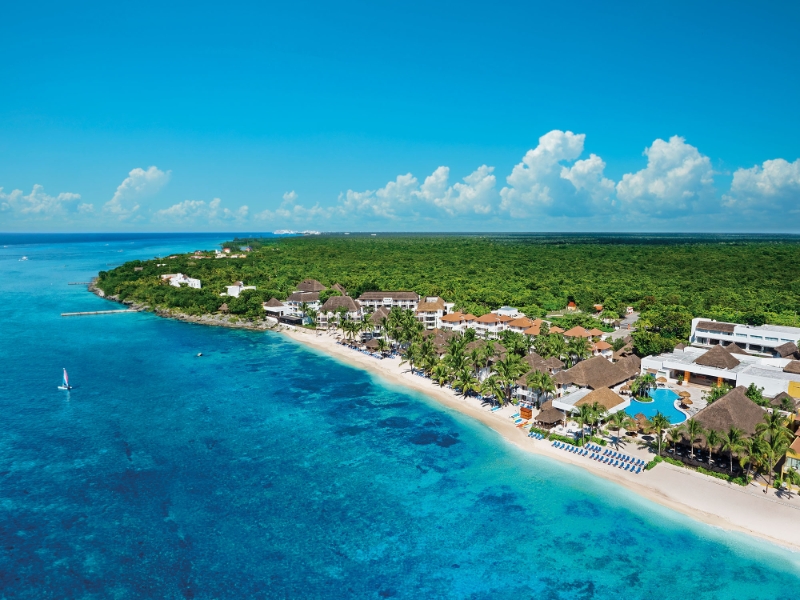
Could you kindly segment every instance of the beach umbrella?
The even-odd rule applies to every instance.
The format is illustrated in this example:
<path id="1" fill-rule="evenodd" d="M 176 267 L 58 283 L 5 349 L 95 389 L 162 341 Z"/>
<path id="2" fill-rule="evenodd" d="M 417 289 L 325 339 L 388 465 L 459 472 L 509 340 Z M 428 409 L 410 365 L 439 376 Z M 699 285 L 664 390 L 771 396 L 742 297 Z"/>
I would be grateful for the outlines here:
<path id="1" fill-rule="evenodd" d="M 655 380 L 659 383 L 666 383 L 668 380 L 664 377 L 659 377 Z"/>
<path id="2" fill-rule="evenodd" d="M 691 394 L 687 391 L 684 390 L 684 391 L 679 392 L 679 396 L 683 398 L 687 398 L 691 397 Z"/>
<path id="3" fill-rule="evenodd" d="M 692 400 L 688 399 L 683 399 L 682 402 L 683 404 L 688 406 L 693 404 Z"/>

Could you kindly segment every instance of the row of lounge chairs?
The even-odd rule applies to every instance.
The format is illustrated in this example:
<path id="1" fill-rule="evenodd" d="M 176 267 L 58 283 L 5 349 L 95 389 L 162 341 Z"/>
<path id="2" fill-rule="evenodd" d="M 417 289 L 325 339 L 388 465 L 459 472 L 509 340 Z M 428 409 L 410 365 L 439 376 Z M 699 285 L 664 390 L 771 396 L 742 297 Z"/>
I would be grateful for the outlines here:
<path id="1" fill-rule="evenodd" d="M 534 439 L 542 440 L 545 439 L 543 435 L 537 432 L 531 431 L 528 436 Z"/>
<path id="2" fill-rule="evenodd" d="M 640 459 L 636 459 L 608 449 L 603 450 L 600 446 L 592 445 L 584 448 L 558 441 L 554 441 L 552 445 L 556 448 L 580 455 L 614 467 L 617 467 L 631 473 L 640 474 L 646 463 Z M 602 450 L 602 452 L 596 451 L 597 450 Z"/>

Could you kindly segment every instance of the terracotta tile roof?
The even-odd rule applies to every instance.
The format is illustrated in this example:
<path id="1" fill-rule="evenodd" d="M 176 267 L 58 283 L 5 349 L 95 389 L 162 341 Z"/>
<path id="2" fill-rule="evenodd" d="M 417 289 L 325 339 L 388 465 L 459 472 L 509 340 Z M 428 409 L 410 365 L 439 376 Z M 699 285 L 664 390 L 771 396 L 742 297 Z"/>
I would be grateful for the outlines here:
<path id="1" fill-rule="evenodd" d="M 534 326 L 534 321 L 526 317 L 519 317 L 508 322 L 508 327 L 524 328 L 528 328 Z"/>
<path id="2" fill-rule="evenodd" d="M 465 315 L 460 312 L 455 312 L 443 316 L 441 319 L 444 322 L 452 322 L 457 323 L 464 320 Z"/>
<path id="3" fill-rule="evenodd" d="M 476 317 L 470 313 L 468 313 L 463 316 L 464 321 L 468 322 L 472 322 L 477 320 L 477 317 Z"/>
<path id="4" fill-rule="evenodd" d="M 565 330 L 557 326 L 552 326 L 549 331 L 551 332 L 549 333 L 564 333 Z"/>
<path id="5" fill-rule="evenodd" d="M 491 313 L 487 313 L 476 319 L 478 323 L 496 324 L 502 322 L 500 318 L 497 314 Z"/>
<path id="6" fill-rule="evenodd" d="M 540 326 L 534 325 L 523 331 L 523 334 L 532 336 L 536 336 L 540 335 Z"/>
<path id="7" fill-rule="evenodd" d="M 596 342 L 594 345 L 594 349 L 598 351 L 607 350 L 612 348 L 611 344 L 601 340 L 601 341 Z"/>
<path id="8" fill-rule="evenodd" d="M 584 327 L 576 326 L 563 333 L 565 337 L 576 337 L 587 338 L 592 336 Z"/>
<path id="9" fill-rule="evenodd" d="M 498 318 L 500 322 L 509 322 L 513 320 L 513 317 L 512 317 L 505 315 L 498 315 Z"/>
<path id="10" fill-rule="evenodd" d="M 597 336 L 601 336 L 605 334 L 606 333 L 596 328 L 591 328 L 588 332 L 591 336 L 595 337 Z"/>

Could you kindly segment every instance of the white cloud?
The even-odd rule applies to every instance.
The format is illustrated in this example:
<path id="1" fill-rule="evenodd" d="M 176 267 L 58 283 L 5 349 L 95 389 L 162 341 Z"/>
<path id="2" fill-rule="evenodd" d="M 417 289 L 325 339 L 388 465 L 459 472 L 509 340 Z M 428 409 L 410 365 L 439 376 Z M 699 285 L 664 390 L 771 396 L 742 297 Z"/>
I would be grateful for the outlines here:
<path id="1" fill-rule="evenodd" d="M 791 163 L 783 159 L 766 160 L 760 167 L 756 165 L 748 169 L 740 168 L 735 171 L 729 193 L 723 196 L 723 204 L 728 207 L 747 209 L 781 209 L 796 211 L 800 208 L 800 158 Z"/>
<path id="2" fill-rule="evenodd" d="M 495 168 L 483 165 L 463 179 L 464 183 L 458 182 L 452 186 L 448 186 L 449 176 L 449 167 L 442 166 L 436 169 L 433 174 L 427 177 L 419 190 L 414 192 L 415 197 L 430 203 L 452 216 L 468 213 L 487 214 L 491 212 L 496 195 L 495 189 L 496 177 L 492 174 Z"/>
<path id="3" fill-rule="evenodd" d="M 155 212 L 152 220 L 156 221 L 183 224 L 193 223 L 238 222 L 244 221 L 250 212 L 248 206 L 244 205 L 235 210 L 222 207 L 220 198 L 215 198 L 207 203 L 201 200 L 187 200 Z"/>
<path id="4" fill-rule="evenodd" d="M 21 218 L 35 218 L 48 219 L 58 216 L 64 216 L 72 214 L 93 212 L 93 205 L 80 202 L 81 195 L 76 193 L 64 192 L 54 196 L 45 193 L 42 185 L 35 184 L 30 193 L 26 195 L 20 190 L 14 190 L 9 193 L 4 193 L 0 187 L 0 212 L 8 213 Z"/>
<path id="5" fill-rule="evenodd" d="M 332 207 L 320 207 L 319 204 L 308 208 L 296 203 L 298 194 L 293 190 L 282 195 L 283 200 L 275 211 L 267 209 L 255 215 L 255 219 L 269 222 L 269 224 L 278 226 L 287 224 L 290 222 L 301 222 L 303 223 L 317 219 L 326 219 L 330 217 L 333 211 Z"/>
<path id="6" fill-rule="evenodd" d="M 400 175 L 393 181 L 388 182 L 384 187 L 374 191 L 369 190 L 358 192 L 351 190 L 339 195 L 339 212 L 344 216 L 348 215 L 352 217 L 375 216 L 391 219 L 397 219 L 410 209 L 419 186 L 418 179 L 409 173 L 404 175 Z"/>
<path id="7" fill-rule="evenodd" d="M 602 175 L 606 163 L 593 153 L 587 160 L 577 161 L 584 150 L 585 134 L 575 134 L 570 131 L 553 130 L 539 138 L 537 147 L 528 151 L 519 164 L 515 165 L 506 181 L 508 185 L 500 191 L 501 200 L 500 209 L 509 212 L 512 217 L 525 217 L 532 213 L 565 214 L 575 214 L 586 210 L 587 203 L 595 203 L 594 210 L 607 208 L 614 183 Z M 563 163 L 576 161 L 571 167 Z"/>
<path id="8" fill-rule="evenodd" d="M 104 206 L 104 211 L 114 214 L 121 220 L 128 219 L 138 211 L 140 207 L 138 200 L 145 197 L 154 195 L 170 180 L 171 171 L 162 171 L 155 166 L 151 166 L 146 170 L 139 168 L 134 168 L 118 187 L 113 197 Z"/>
<path id="9" fill-rule="evenodd" d="M 713 199 L 715 194 L 713 183 L 714 172 L 709 158 L 699 152 L 697 148 L 686 143 L 683 137 L 673 136 L 667 141 L 658 138 L 643 152 L 648 158 L 647 167 L 635 173 L 626 173 L 616 187 L 617 196 L 622 202 L 622 208 L 654 216 L 670 216 L 676 213 L 708 208 L 703 204 Z"/>

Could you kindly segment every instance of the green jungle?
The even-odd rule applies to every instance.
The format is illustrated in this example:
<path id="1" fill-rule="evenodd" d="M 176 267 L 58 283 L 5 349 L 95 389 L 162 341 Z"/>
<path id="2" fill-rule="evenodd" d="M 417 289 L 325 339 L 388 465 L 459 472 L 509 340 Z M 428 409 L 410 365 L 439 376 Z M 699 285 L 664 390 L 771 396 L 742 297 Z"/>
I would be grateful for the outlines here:
<path id="1" fill-rule="evenodd" d="M 189 254 L 128 263 L 98 274 L 97 288 L 118 299 L 195 315 L 214 313 L 226 302 L 231 313 L 251 319 L 263 317 L 261 303 L 271 298 L 286 299 L 301 280 L 313 277 L 329 287 L 338 282 L 356 299 L 363 291 L 390 290 L 414 290 L 422 296 L 439 296 L 456 303 L 456 309 L 480 315 L 504 305 L 514 306 L 532 318 L 563 310 L 571 300 L 584 312 L 551 320 L 562 326 L 596 326 L 599 322 L 590 316 L 596 303 L 605 307 L 603 316 L 622 316 L 629 305 L 642 312 L 634 337 L 636 353 L 643 355 L 666 350 L 688 337 L 693 316 L 758 325 L 765 323 L 800 326 L 800 239 L 788 237 L 692 236 L 380 234 L 376 236 L 332 234 L 310 236 L 234 239 L 224 244 L 234 255 L 249 247 L 246 258 L 215 259 L 213 251 L 200 253 L 204 258 Z M 179 272 L 201 280 L 203 289 L 177 288 L 162 280 L 160 274 Z M 258 287 L 235 299 L 219 296 L 235 280 Z"/>

